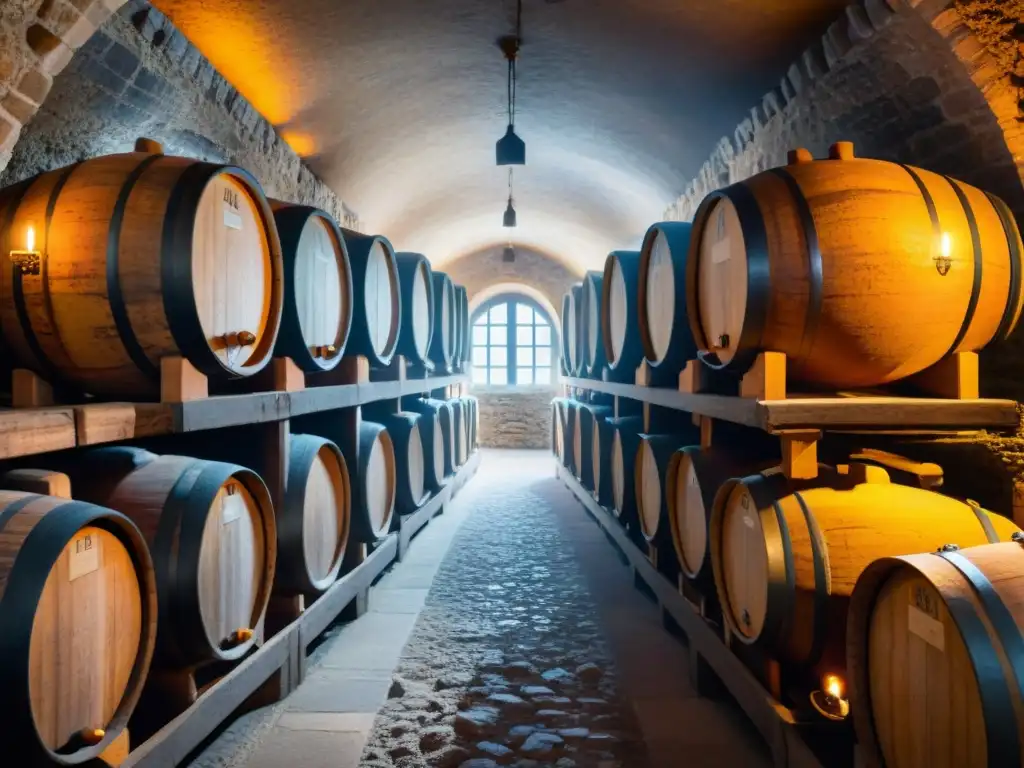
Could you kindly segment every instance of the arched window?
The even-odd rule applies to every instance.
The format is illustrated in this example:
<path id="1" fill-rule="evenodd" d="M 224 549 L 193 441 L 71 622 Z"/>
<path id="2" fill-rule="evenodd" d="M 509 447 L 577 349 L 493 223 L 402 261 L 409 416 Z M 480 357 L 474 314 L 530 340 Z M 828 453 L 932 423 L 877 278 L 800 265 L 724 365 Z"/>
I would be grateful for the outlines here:
<path id="1" fill-rule="evenodd" d="M 472 347 L 473 382 L 477 384 L 526 386 L 533 385 L 549 385 L 555 380 L 557 360 L 557 341 L 552 320 L 548 314 L 536 301 L 519 294 L 502 294 L 487 301 L 474 312 L 472 319 Z"/>

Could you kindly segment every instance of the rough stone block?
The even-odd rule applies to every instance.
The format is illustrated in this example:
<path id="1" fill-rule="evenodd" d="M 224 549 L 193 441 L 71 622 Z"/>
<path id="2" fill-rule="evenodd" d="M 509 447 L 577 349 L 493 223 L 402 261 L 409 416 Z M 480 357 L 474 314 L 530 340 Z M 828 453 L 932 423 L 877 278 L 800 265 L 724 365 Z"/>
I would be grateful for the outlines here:
<path id="1" fill-rule="evenodd" d="M 794 96 L 802 91 L 804 86 L 804 77 L 797 64 L 793 64 L 789 68 L 783 80 L 784 88 L 787 82 L 792 91 Z"/>
<path id="2" fill-rule="evenodd" d="M 5 96 L 0 104 L 7 113 L 11 115 L 22 124 L 29 122 L 38 109 L 37 105 L 26 99 L 16 92 L 12 91 Z"/>
<path id="3" fill-rule="evenodd" d="M 765 94 L 762 100 L 762 106 L 766 115 L 769 119 L 773 116 L 780 113 L 785 102 L 780 91 L 776 88 Z"/>
<path id="4" fill-rule="evenodd" d="M 0 107 L 0 152 L 9 152 L 15 144 L 20 134 L 21 127 L 21 123 L 13 116 Z"/>
<path id="5" fill-rule="evenodd" d="M 133 82 L 135 87 L 147 93 L 154 95 L 158 95 L 161 91 L 165 81 L 148 69 L 142 68 L 137 74 Z"/>
<path id="6" fill-rule="evenodd" d="M 49 75 L 38 69 L 31 69 L 23 76 L 17 85 L 17 90 L 23 97 L 37 105 L 41 105 L 51 89 L 53 80 Z"/>
<path id="7" fill-rule="evenodd" d="M 850 40 L 855 43 L 866 40 L 873 36 L 874 29 L 863 7 L 855 4 L 846 6 L 845 13 L 848 23 L 848 32 Z"/>
<path id="8" fill-rule="evenodd" d="M 797 92 L 795 89 L 788 76 L 784 76 L 780 82 L 778 90 L 782 97 L 781 101 L 784 106 L 789 104 L 795 99 Z"/>
<path id="9" fill-rule="evenodd" d="M 89 80 L 103 88 L 114 95 L 119 96 L 124 90 L 127 84 L 123 78 L 116 74 L 105 66 L 98 60 L 91 59 L 84 63 L 84 74 Z"/>
<path id="10" fill-rule="evenodd" d="M 155 97 L 133 86 L 130 86 L 124 91 L 123 98 L 125 102 L 145 112 L 153 112 L 157 101 Z"/>
<path id="11" fill-rule="evenodd" d="M 875 30 L 880 30 L 890 22 L 894 14 L 894 10 L 887 0 L 861 0 L 864 7 L 865 14 Z"/>
<path id="12" fill-rule="evenodd" d="M 815 79 L 820 78 L 828 74 L 830 67 L 824 48 L 826 40 L 822 40 L 815 43 L 802 54 L 801 60 L 802 68 L 808 78 Z"/>
<path id="13" fill-rule="evenodd" d="M 829 42 L 837 60 L 845 57 L 853 47 L 855 43 L 851 36 L 849 19 L 845 15 L 840 17 L 829 26 L 826 33 L 826 37 Z"/>

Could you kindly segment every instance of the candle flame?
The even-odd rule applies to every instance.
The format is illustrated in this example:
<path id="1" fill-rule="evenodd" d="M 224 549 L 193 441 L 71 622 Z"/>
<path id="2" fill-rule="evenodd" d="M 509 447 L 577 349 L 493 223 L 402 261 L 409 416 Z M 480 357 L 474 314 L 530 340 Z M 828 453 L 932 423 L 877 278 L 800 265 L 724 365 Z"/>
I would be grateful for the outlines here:
<path id="1" fill-rule="evenodd" d="M 950 258 L 952 247 L 951 238 L 949 233 L 943 233 L 941 236 L 940 249 L 942 258 Z"/>
<path id="2" fill-rule="evenodd" d="M 823 688 L 830 697 L 841 700 L 843 692 L 843 684 L 841 678 L 836 675 L 825 675 L 823 682 Z"/>
<path id="3" fill-rule="evenodd" d="M 35 251 L 35 235 L 34 228 L 30 225 L 27 230 L 26 243 L 27 247 L 26 248 L 27 251 Z"/>

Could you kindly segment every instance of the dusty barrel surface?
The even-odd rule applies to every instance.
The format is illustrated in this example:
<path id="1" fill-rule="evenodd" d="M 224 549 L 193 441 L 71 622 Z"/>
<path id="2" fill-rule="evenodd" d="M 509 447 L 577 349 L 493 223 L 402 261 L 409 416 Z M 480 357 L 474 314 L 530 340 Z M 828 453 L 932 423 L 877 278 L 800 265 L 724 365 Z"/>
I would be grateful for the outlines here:
<path id="1" fill-rule="evenodd" d="M 385 426 L 393 444 L 395 459 L 396 489 L 395 496 L 395 509 L 398 514 L 410 514 L 420 507 L 427 497 L 425 454 L 423 436 L 419 425 L 428 419 L 415 412 L 400 412 L 381 417 L 380 422 Z"/>
<path id="2" fill-rule="evenodd" d="M 805 149 L 791 153 L 790 163 L 709 194 L 696 212 L 687 267 L 686 303 L 691 331 L 709 366 L 742 372 L 749 368 L 760 350 L 785 352 L 791 374 L 805 382 L 834 387 L 874 387 L 908 377 L 957 352 L 975 351 L 1010 335 L 1021 313 L 1022 243 L 1013 217 L 1002 200 L 950 178 L 900 164 L 855 158 L 851 143 L 833 145 L 829 160 L 813 161 Z"/>
<path id="3" fill-rule="evenodd" d="M 350 466 L 358 466 L 358 473 L 352 484 L 353 494 L 352 534 L 361 542 L 372 544 L 384 537 L 390 530 L 395 509 L 397 486 L 396 458 L 392 438 L 383 424 L 361 420 L 359 424 L 356 450 L 359 457 L 345 456 Z"/>
<path id="4" fill-rule="evenodd" d="M 397 253 L 396 257 L 401 293 L 402 319 L 397 351 L 411 362 L 421 365 L 429 360 L 429 352 L 433 334 L 435 314 L 433 281 L 429 263 L 423 255 L 415 253 Z"/>
<path id="5" fill-rule="evenodd" d="M 329 214 L 316 208 L 271 201 L 282 248 L 285 284 L 281 326 L 274 355 L 291 358 L 301 370 L 312 373 L 333 369 L 342 359 L 351 327 L 353 308 L 353 284 L 348 254 L 341 231 Z"/>
<path id="6" fill-rule="evenodd" d="M 717 494 L 711 522 L 710 542 L 715 581 L 724 619 L 741 643 L 758 644 L 780 659 L 810 667 L 820 664 L 841 671 L 845 664 L 845 635 L 849 599 L 858 576 L 876 559 L 911 552 L 933 551 L 951 541 L 970 546 L 1007 540 L 1018 529 L 1010 520 L 967 503 L 923 489 L 890 483 L 883 468 L 851 465 L 851 474 L 843 475 L 824 467 L 816 481 L 788 481 L 777 469 L 727 482 Z"/>
<path id="7" fill-rule="evenodd" d="M 276 560 L 276 519 L 269 492 L 257 474 L 239 465 L 172 455 L 156 455 L 138 448 L 116 447 L 91 450 L 77 457 L 69 472 L 77 497 L 120 511 L 137 525 L 148 543 L 154 565 L 160 619 L 156 660 L 162 667 L 187 667 L 212 661 L 239 659 L 253 647 L 255 630 L 266 609 L 274 579 Z"/>
<path id="8" fill-rule="evenodd" d="M 3 718 L 6 745 L 19 765 L 73 765 L 97 758 L 123 730 L 137 703 L 152 659 L 156 635 L 156 591 L 152 562 L 139 529 L 120 513 L 84 502 L 14 491 L 0 491 L 0 651 L 4 660 L 0 667 L 0 714 Z"/>
<path id="9" fill-rule="evenodd" d="M 697 350 L 689 325 L 686 307 L 686 267 L 692 225 L 684 222 L 661 222 L 650 227 L 645 236 L 639 258 L 636 308 L 639 333 L 644 356 L 651 366 L 672 369 L 683 369 L 688 361 L 695 358 Z"/>
<path id="10" fill-rule="evenodd" d="M 52 380 L 63 380 L 87 392 L 104 395 L 151 395 L 159 391 L 161 358 L 183 356 L 208 377 L 218 379 L 254 375 L 270 361 L 280 326 L 284 290 L 282 254 L 271 208 L 255 178 L 240 168 L 142 152 L 104 156 L 43 174 L 0 193 L 0 252 L 35 250 L 40 255 L 36 266 L 15 267 L 8 262 L 8 278 L 0 286 L 0 326 L 9 350 L 21 364 Z"/>
<path id="11" fill-rule="evenodd" d="M 643 349 L 641 344 L 637 308 L 640 253 L 633 251 L 613 251 L 606 259 L 602 283 L 601 317 L 602 333 L 608 367 L 622 375 L 631 375 L 643 359 Z"/>
<path id="12" fill-rule="evenodd" d="M 447 274 L 437 271 L 432 271 L 432 285 L 434 301 L 433 332 L 429 350 L 430 359 L 445 373 L 450 371 L 454 360 L 456 341 L 456 328 L 455 323 L 456 301 L 453 283 Z"/>
<path id="13" fill-rule="evenodd" d="M 600 379 L 602 370 L 606 362 L 601 327 L 601 307 L 603 272 L 588 271 L 584 277 L 581 294 L 580 320 L 580 342 L 583 346 L 581 374 Z"/>
<path id="14" fill-rule="evenodd" d="M 277 530 L 277 573 L 274 589 L 276 593 L 314 594 L 323 593 L 337 578 L 342 566 L 350 529 L 351 493 L 348 466 L 339 447 L 329 440 L 312 435 L 292 434 L 289 441 L 288 477 L 283 506 L 276 512 Z"/>
<path id="15" fill-rule="evenodd" d="M 365 356 L 373 366 L 388 366 L 396 352 L 402 323 L 402 304 L 397 262 L 393 247 L 386 237 L 366 235 L 342 229 L 351 264 L 353 284 L 353 319 L 347 350 L 349 354 Z"/>
<path id="16" fill-rule="evenodd" d="M 950 551 L 880 559 L 863 572 L 852 594 L 847 640 L 850 669 L 850 702 L 859 743 L 873 764 L 893 768 L 1019 765 L 1024 761 L 1024 694 L 1021 687 L 1022 644 L 1021 629 L 1024 623 L 1024 552 L 1017 541 Z"/>

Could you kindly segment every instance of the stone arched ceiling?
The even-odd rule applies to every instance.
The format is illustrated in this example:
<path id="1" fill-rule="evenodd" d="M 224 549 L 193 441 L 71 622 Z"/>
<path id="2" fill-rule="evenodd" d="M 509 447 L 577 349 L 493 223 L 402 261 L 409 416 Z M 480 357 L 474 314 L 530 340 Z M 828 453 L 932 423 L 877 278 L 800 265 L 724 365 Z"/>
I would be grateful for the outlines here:
<path id="1" fill-rule="evenodd" d="M 171 19 L 358 213 L 366 228 L 388 235 L 399 249 L 423 251 L 437 264 L 509 239 L 556 255 L 577 270 L 599 266 L 610 249 L 637 246 L 643 232 L 693 176 L 719 137 L 730 131 L 808 43 L 839 14 L 846 0 L 528 0 L 523 1 L 523 45 L 519 65 L 517 131 L 527 144 L 527 166 L 515 170 L 515 202 L 520 225 L 513 231 L 500 226 L 506 201 L 507 171 L 494 165 L 494 142 L 505 132 L 505 64 L 495 39 L 514 30 L 515 2 L 507 0 L 155 0 Z"/>

